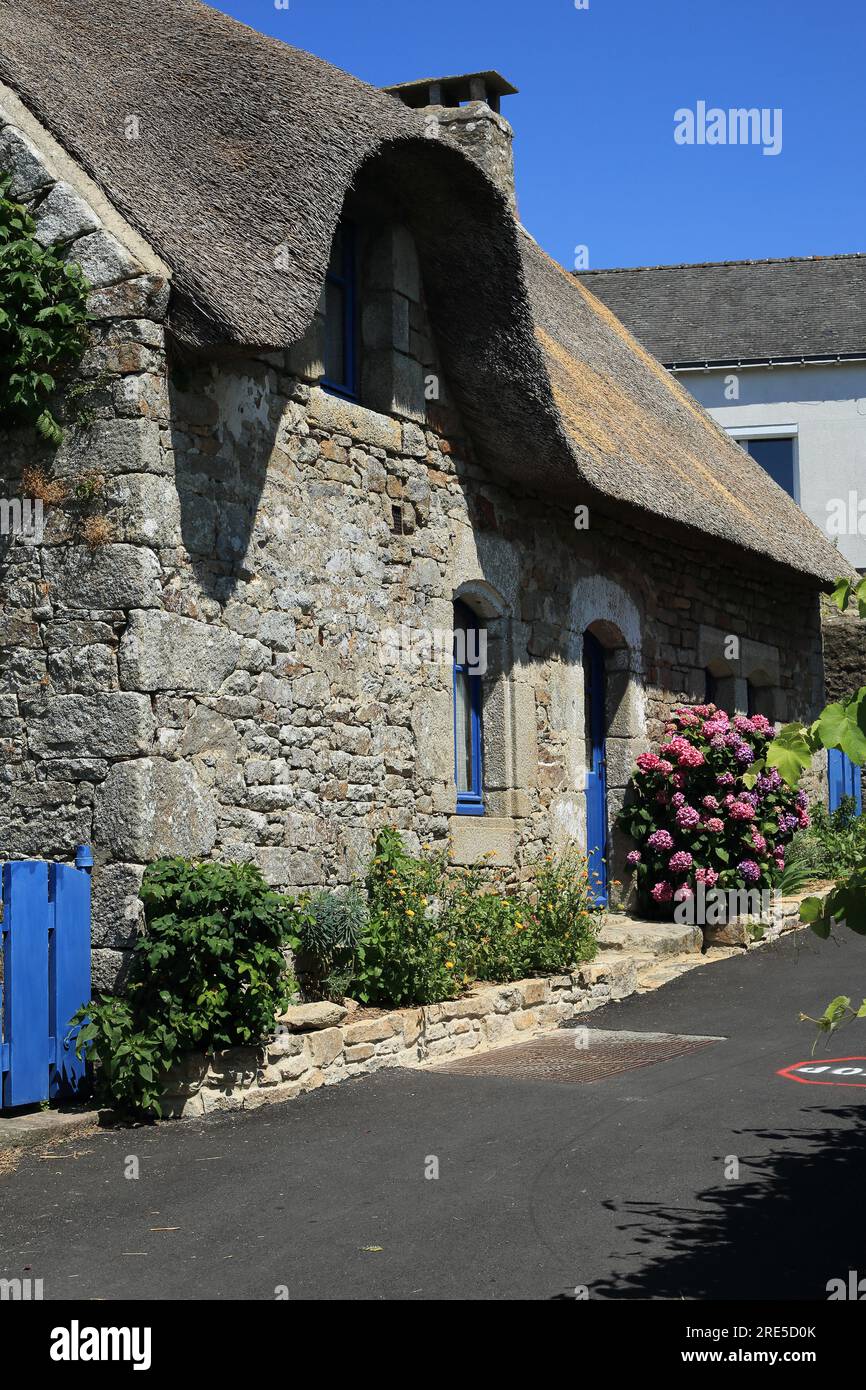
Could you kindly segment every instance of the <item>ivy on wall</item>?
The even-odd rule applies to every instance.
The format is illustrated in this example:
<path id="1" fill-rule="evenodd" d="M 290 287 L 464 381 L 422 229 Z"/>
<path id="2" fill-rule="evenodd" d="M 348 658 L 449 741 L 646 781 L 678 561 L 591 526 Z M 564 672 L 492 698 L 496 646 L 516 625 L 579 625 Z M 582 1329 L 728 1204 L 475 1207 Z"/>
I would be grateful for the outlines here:
<path id="1" fill-rule="evenodd" d="M 48 406 L 63 380 L 79 362 L 87 345 L 87 282 L 78 266 L 63 262 L 52 247 L 43 248 L 35 238 L 36 224 L 27 209 L 8 197 L 10 177 L 0 178 L 0 424 L 32 424 L 49 443 L 59 445 L 63 431 Z"/>

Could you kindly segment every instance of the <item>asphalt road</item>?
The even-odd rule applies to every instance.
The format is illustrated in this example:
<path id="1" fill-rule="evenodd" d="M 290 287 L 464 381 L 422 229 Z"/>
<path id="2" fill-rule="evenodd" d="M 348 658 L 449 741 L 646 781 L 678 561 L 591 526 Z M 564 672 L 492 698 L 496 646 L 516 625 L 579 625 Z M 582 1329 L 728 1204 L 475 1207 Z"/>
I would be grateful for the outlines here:
<path id="1" fill-rule="evenodd" d="M 770 947 L 689 973 L 660 990 L 586 1016 L 589 1027 L 724 1036 L 725 1041 L 685 1056 L 588 1085 L 459 1076 L 434 1072 L 387 1071 L 247 1115 L 96 1134 L 60 1150 L 62 1157 L 44 1162 L 27 1155 L 15 1173 L 0 1179 L 0 1276 L 43 1278 L 45 1299 L 272 1299 L 281 1285 L 291 1299 L 553 1299 L 573 1296 L 578 1285 L 599 1299 L 826 1299 L 826 1281 L 866 1267 L 863 1189 L 866 1088 L 807 1086 L 777 1077 L 777 1069 L 808 1057 L 814 1033 L 798 1012 L 817 1013 L 836 993 L 866 994 L 866 943 L 844 933 L 835 944 L 800 933 Z M 835 1040 L 830 1057 L 866 1054 L 866 1024 L 855 1024 Z M 439 1179 L 424 1177 L 429 1155 L 439 1159 Z M 739 1179 L 725 1179 L 725 1161 L 739 1159 Z M 124 1177 L 130 1155 L 139 1159 L 139 1179 Z"/>

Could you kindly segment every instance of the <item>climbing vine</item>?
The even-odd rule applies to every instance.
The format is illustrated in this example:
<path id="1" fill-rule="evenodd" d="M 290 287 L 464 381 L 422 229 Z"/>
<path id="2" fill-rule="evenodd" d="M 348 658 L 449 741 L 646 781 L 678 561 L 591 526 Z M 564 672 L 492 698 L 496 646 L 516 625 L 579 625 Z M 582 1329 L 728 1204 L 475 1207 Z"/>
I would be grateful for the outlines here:
<path id="1" fill-rule="evenodd" d="M 32 424 L 49 443 L 59 445 L 63 431 L 48 406 L 63 379 L 80 360 L 87 345 L 87 282 L 78 266 L 63 262 L 52 247 L 42 247 L 36 239 L 36 224 L 27 209 L 8 196 L 10 178 L 0 178 L 0 424 Z"/>

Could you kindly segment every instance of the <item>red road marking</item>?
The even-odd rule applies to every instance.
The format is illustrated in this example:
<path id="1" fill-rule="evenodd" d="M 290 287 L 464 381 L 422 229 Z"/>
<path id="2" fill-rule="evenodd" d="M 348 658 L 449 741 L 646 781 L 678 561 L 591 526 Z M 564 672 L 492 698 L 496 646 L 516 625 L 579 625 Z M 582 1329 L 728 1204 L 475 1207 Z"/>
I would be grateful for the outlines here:
<path id="1" fill-rule="evenodd" d="M 820 1085 L 866 1087 L 866 1057 L 858 1056 L 832 1059 L 811 1059 L 791 1065 L 778 1071 L 777 1075 L 803 1084 Z M 847 1075 L 842 1079 L 831 1079 L 827 1073 L 833 1068 L 851 1063 L 861 1063 L 860 1073 L 864 1079 L 860 1080 L 848 1079 Z M 795 1075 L 796 1070 L 807 1066 L 824 1069 L 819 1073 L 806 1076 Z"/>

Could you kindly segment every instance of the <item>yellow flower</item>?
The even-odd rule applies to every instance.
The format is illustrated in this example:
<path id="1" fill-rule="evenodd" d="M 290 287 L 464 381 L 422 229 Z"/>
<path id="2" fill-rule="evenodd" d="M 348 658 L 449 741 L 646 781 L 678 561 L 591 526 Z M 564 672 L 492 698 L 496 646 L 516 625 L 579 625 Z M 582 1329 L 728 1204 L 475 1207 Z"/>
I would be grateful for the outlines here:
<path id="1" fill-rule="evenodd" d="M 445 968 L 450 970 L 454 968 L 454 962 L 450 961 L 445 961 Z"/>
<path id="2" fill-rule="evenodd" d="M 410 909 L 407 909 L 406 914 L 409 917 L 414 917 L 414 911 Z"/>

